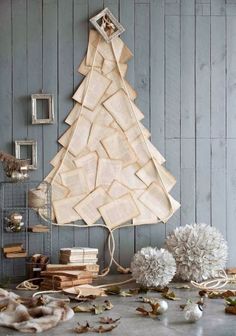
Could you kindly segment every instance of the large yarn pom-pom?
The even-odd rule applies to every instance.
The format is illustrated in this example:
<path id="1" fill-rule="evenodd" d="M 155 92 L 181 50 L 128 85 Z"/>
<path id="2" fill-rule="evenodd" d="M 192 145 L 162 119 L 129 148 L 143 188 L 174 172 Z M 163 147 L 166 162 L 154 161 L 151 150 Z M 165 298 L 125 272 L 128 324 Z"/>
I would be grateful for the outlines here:
<path id="1" fill-rule="evenodd" d="M 136 282 L 144 286 L 150 287 L 165 286 L 171 281 L 175 274 L 176 270 L 176 264 L 174 259 L 171 253 L 164 249 L 159 249 L 150 247 L 146 247 L 138 251 L 134 256 L 131 266 L 132 275 Z"/>
<path id="2" fill-rule="evenodd" d="M 220 232 L 217 229 L 206 224 L 193 224 L 177 228 L 167 236 L 166 243 L 167 249 L 172 253 L 177 265 L 177 275 L 180 279 L 189 281 L 192 280 L 199 282 L 214 277 L 218 276 L 218 271 L 225 267 L 228 254 L 228 248 L 227 243 Z"/>

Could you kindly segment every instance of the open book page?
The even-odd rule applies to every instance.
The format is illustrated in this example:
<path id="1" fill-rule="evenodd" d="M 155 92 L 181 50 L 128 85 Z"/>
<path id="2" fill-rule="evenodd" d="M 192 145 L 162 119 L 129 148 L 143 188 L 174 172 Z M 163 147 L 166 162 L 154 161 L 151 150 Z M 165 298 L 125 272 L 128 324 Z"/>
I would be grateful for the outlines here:
<path id="1" fill-rule="evenodd" d="M 52 197 L 51 195 L 52 201 L 53 201 L 62 199 L 68 196 L 70 191 L 68 188 L 56 182 L 53 182 L 51 186 L 52 188 Z"/>
<path id="2" fill-rule="evenodd" d="M 69 196 L 75 196 L 83 194 L 87 194 L 89 193 L 89 189 L 86 178 L 85 177 L 85 172 L 83 168 L 76 168 L 76 169 L 65 172 L 60 173 L 63 185 L 70 189 L 70 193 Z"/>
<path id="3" fill-rule="evenodd" d="M 63 147 L 67 148 L 72 135 L 75 129 L 76 125 L 76 120 L 73 125 L 65 131 L 62 135 L 58 140 L 58 141 Z"/>
<path id="4" fill-rule="evenodd" d="M 98 104 L 108 87 L 111 83 L 111 80 L 101 74 L 97 71 L 95 70 L 91 70 L 91 71 L 83 81 L 73 96 L 73 99 L 82 104 L 86 107 L 91 110 L 94 110 Z"/>
<path id="5" fill-rule="evenodd" d="M 142 203 L 139 199 L 142 193 L 143 195 L 144 190 L 134 190 L 132 194 L 133 197 L 136 204 L 139 210 L 140 213 L 141 214 L 133 219 L 133 223 L 134 225 L 149 224 L 153 224 L 158 222 L 159 220 L 155 214 Z"/>
<path id="6" fill-rule="evenodd" d="M 102 55 L 105 60 L 116 62 L 115 56 L 120 63 L 127 63 L 129 59 L 131 59 L 133 56 L 132 52 L 129 49 L 119 37 L 118 37 L 114 39 L 113 39 L 112 43 L 108 43 L 103 39 L 101 39 L 99 44 L 98 47 L 98 52 Z M 95 39 L 92 43 L 95 48 L 96 45 L 96 41 Z M 114 51 L 115 53 L 115 55 L 114 56 Z M 112 46 L 113 43 L 113 48 Z"/>
<path id="7" fill-rule="evenodd" d="M 176 182 L 176 179 L 167 171 L 165 167 L 161 166 L 157 161 L 155 166 L 152 160 L 150 160 L 146 165 L 136 172 L 136 175 L 148 186 L 153 182 L 157 182 L 161 187 L 163 182 L 165 188 L 168 192 L 172 189 Z M 159 174 L 158 175 L 157 170 L 156 165 L 158 169 Z M 162 184 L 160 178 L 160 176 L 162 180 Z"/>
<path id="8" fill-rule="evenodd" d="M 74 208 L 85 222 L 89 225 L 91 225 L 95 223 L 101 216 L 100 212 L 98 210 L 99 207 L 109 202 L 111 199 L 110 197 L 102 187 L 98 187 L 100 188 L 97 188 L 92 192 L 85 198 L 74 207 Z"/>
<path id="9" fill-rule="evenodd" d="M 96 67 L 101 68 L 103 63 L 103 59 L 102 55 L 97 52 L 96 55 L 95 60 L 94 58 L 96 50 L 97 45 L 98 47 L 99 39 L 99 33 L 93 29 L 91 29 L 89 33 L 89 39 L 86 57 L 86 65 L 91 67 L 93 65 Z"/>
<path id="10" fill-rule="evenodd" d="M 60 165 L 59 170 L 58 167 L 54 167 L 50 172 L 43 180 L 51 184 L 53 180 L 53 182 L 57 182 L 58 184 L 62 184 L 61 175 L 60 177 L 60 172 L 65 172 L 70 170 L 70 168 L 63 163 L 63 164 Z"/>
<path id="11" fill-rule="evenodd" d="M 130 143 L 134 141 L 137 137 L 142 136 L 142 133 L 143 132 L 144 137 L 147 139 L 151 136 L 151 135 L 148 129 L 144 127 L 142 123 L 139 123 L 140 127 L 138 125 L 136 124 L 134 125 L 126 131 L 125 130 L 125 134 L 127 138 Z M 140 128 L 142 129 L 140 131 Z"/>
<path id="12" fill-rule="evenodd" d="M 121 171 L 122 165 L 122 161 L 117 160 L 103 159 L 99 159 L 98 161 L 98 165 L 96 181 L 96 187 L 101 186 L 106 190 L 108 189 L 113 180 L 119 180 L 120 178 Z"/>
<path id="13" fill-rule="evenodd" d="M 126 92 L 127 89 L 129 96 L 131 100 L 135 100 L 137 98 L 137 94 L 135 90 L 132 87 L 126 80 L 121 78 L 119 73 L 118 68 L 117 68 L 113 70 L 113 71 L 106 75 L 106 77 L 110 79 L 112 81 L 110 86 L 109 86 L 102 99 L 102 101 L 104 101 L 114 94 L 120 89 L 122 89 Z"/>
<path id="14" fill-rule="evenodd" d="M 53 202 L 53 206 L 55 214 L 57 221 L 57 223 L 64 224 L 73 222 L 78 220 L 82 218 L 77 214 L 79 213 L 74 210 L 74 206 L 84 198 L 84 195 L 78 195 L 80 196 L 75 196 L 66 198 L 59 200 L 57 200 Z"/>
<path id="15" fill-rule="evenodd" d="M 86 55 L 79 66 L 78 71 L 78 72 L 83 75 L 86 76 L 89 72 L 91 70 L 91 66 L 88 66 L 86 63 Z M 101 56 L 100 55 L 96 55 L 95 63 L 96 63 L 101 66 L 101 64 L 103 60 Z M 99 72 L 101 73 L 102 71 L 101 67 L 94 66 L 94 69 Z"/>
<path id="16" fill-rule="evenodd" d="M 135 114 L 137 118 L 139 120 L 140 120 L 144 117 L 143 116 L 142 112 L 138 109 L 134 103 L 130 102 L 128 97 L 122 89 L 118 91 L 112 96 L 103 103 L 106 108 L 111 114 L 116 121 L 124 131 L 128 130 L 131 127 L 136 123 L 136 121 Z M 131 104 L 132 104 L 133 105 L 133 109 L 132 109 Z"/>
<path id="17" fill-rule="evenodd" d="M 107 226 L 111 229 L 128 222 L 129 221 L 133 218 L 139 215 L 139 211 L 131 195 L 127 194 L 99 208 L 99 210 Z"/>
<path id="18" fill-rule="evenodd" d="M 78 168 L 83 168 L 86 173 L 87 174 L 85 174 L 89 190 L 90 191 L 94 189 L 95 187 L 96 180 L 97 164 L 98 160 L 98 156 L 96 152 L 92 152 L 84 156 L 78 158 L 74 160 L 75 164 Z"/>
<path id="19" fill-rule="evenodd" d="M 100 143 L 99 143 L 96 148 L 96 153 L 97 153 L 99 158 L 104 158 L 108 159 L 109 158 L 107 153 L 102 144 Z"/>
<path id="20" fill-rule="evenodd" d="M 151 158 L 151 153 L 160 165 L 161 164 L 165 162 L 165 160 L 158 150 L 154 150 L 153 147 L 155 148 L 148 139 L 146 144 L 143 138 L 143 136 L 140 136 L 134 140 L 131 144 L 132 147 L 136 154 L 138 159 L 138 164 L 139 162 L 140 166 L 144 166 Z M 150 154 L 149 152 L 150 150 Z"/>
<path id="21" fill-rule="evenodd" d="M 83 116 L 89 121 L 92 123 L 93 122 L 95 118 L 97 113 L 97 109 L 96 109 L 93 111 L 90 110 L 78 103 L 76 103 L 65 120 L 66 123 L 70 125 L 71 125 L 77 120 L 79 116 Z"/>
<path id="22" fill-rule="evenodd" d="M 104 126 L 108 126 L 107 127 L 112 123 L 114 119 L 113 118 L 110 114 L 105 108 L 103 105 L 99 105 L 96 109 L 98 110 L 97 113 L 97 114 L 94 120 L 94 123 Z"/>
<path id="23" fill-rule="evenodd" d="M 133 164 L 128 166 L 122 169 L 120 181 L 122 184 L 126 186 L 130 189 L 145 189 L 146 187 L 145 183 L 142 181 L 140 179 L 136 174 L 136 172 L 142 167 L 136 163 Z"/>
<path id="24" fill-rule="evenodd" d="M 115 199 L 119 198 L 124 195 L 129 193 L 131 190 L 119 182 L 120 181 L 114 180 L 109 188 L 107 192 L 108 192 L 109 196 L 113 199 Z"/>
<path id="25" fill-rule="evenodd" d="M 60 139 L 59 141 L 64 147 L 68 147 L 69 145 L 69 151 L 75 156 L 79 155 L 82 150 L 86 147 L 90 131 L 91 124 L 87 119 L 82 116 L 80 116 L 77 122 L 76 120 L 72 127 L 67 130 Z M 71 139 L 71 130 L 73 132 L 73 136 Z"/>
<path id="26" fill-rule="evenodd" d="M 100 140 L 101 140 L 105 137 L 113 133 L 114 131 L 114 129 L 110 127 L 108 127 L 95 123 L 93 123 L 88 140 L 87 147 L 92 151 L 96 150 L 96 149 L 100 144 Z"/>
<path id="27" fill-rule="evenodd" d="M 180 206 L 180 205 L 177 201 L 176 202 L 170 194 L 166 195 L 163 190 L 157 183 L 153 182 L 148 188 L 139 198 L 139 200 L 157 216 L 161 221 L 166 222 Z"/>
<path id="28" fill-rule="evenodd" d="M 69 169 L 73 169 L 76 168 L 74 161 L 75 157 L 69 152 L 66 153 L 66 149 L 65 148 L 61 148 L 50 162 L 51 165 L 55 167 L 59 167 L 57 166 L 60 165 L 60 164 L 63 159 L 63 164 L 69 168 Z"/>
<path id="29" fill-rule="evenodd" d="M 107 75 L 108 74 L 114 70 L 117 69 L 117 63 L 113 61 L 111 61 L 104 59 L 102 69 L 103 74 Z M 121 73 L 122 77 L 125 77 L 126 73 L 127 73 L 128 65 L 123 63 L 124 64 L 120 63 L 119 66 Z"/>
<path id="30" fill-rule="evenodd" d="M 137 158 L 135 153 L 124 135 L 123 135 L 119 132 L 112 132 L 114 133 L 110 135 L 102 140 L 101 141 L 108 155 L 111 159 L 115 159 L 120 160 L 122 161 L 123 167 L 125 167 L 137 161 Z"/>

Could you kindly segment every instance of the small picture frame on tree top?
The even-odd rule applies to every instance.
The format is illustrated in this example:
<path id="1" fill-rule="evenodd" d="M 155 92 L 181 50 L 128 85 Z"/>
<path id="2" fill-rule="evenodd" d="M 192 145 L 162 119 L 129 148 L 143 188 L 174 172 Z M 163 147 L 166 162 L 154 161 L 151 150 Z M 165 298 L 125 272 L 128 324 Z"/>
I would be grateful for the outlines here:
<path id="1" fill-rule="evenodd" d="M 54 98 L 52 94 L 46 94 L 40 93 L 42 94 L 33 94 L 31 95 L 32 115 L 32 124 L 53 124 L 54 122 Z M 39 113 L 39 108 L 41 108 L 42 116 L 41 118 L 38 117 Z M 41 103 L 41 106 L 39 106 L 39 103 Z M 45 114 L 45 118 L 43 117 Z M 43 103 L 47 102 L 46 103 L 46 104 Z"/>
<path id="2" fill-rule="evenodd" d="M 116 37 L 122 34 L 125 30 L 124 28 L 114 16 L 108 8 L 105 8 L 105 9 L 95 16 L 90 19 L 90 21 L 99 33 L 100 33 L 107 43 L 109 43 Z"/>
<path id="3" fill-rule="evenodd" d="M 15 140 L 15 157 L 18 159 L 28 159 L 30 160 L 29 169 L 32 170 L 36 170 L 37 168 L 37 141 L 35 140 Z"/>

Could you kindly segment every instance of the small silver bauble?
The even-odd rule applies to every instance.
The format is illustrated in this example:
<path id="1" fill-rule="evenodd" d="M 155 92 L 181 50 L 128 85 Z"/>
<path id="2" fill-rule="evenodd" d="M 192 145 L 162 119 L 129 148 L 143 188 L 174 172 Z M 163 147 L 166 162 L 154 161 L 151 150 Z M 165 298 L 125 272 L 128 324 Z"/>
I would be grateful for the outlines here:
<path id="1" fill-rule="evenodd" d="M 158 313 L 162 314 L 166 312 L 168 309 L 168 304 L 165 300 L 159 299 L 161 300 L 158 300 L 159 305 L 160 305 L 158 309 Z"/>
<path id="2" fill-rule="evenodd" d="M 203 309 L 202 305 L 195 303 L 187 303 L 187 304 L 184 310 L 184 316 L 187 321 L 191 322 L 195 322 L 199 320 L 202 317 L 203 313 Z"/>

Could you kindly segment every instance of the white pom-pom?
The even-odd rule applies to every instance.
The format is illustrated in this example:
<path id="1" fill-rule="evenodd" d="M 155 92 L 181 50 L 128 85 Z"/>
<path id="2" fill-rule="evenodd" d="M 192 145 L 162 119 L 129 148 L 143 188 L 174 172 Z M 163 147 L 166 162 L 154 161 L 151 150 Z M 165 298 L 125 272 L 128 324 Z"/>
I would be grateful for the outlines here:
<path id="1" fill-rule="evenodd" d="M 150 247 L 146 247 L 138 251 L 134 256 L 131 266 L 132 275 L 136 282 L 148 287 L 166 286 L 172 279 L 176 271 L 176 264 L 174 259 L 171 253 L 164 249 L 159 249 Z"/>
<path id="2" fill-rule="evenodd" d="M 227 244 L 221 233 L 217 229 L 206 224 L 193 224 L 177 228 L 167 236 L 166 243 L 166 247 L 173 255 L 176 261 L 177 271 L 176 275 L 183 280 L 191 281 L 192 280 L 199 282 L 217 276 L 219 270 L 225 267 L 228 254 L 228 249 Z"/>

